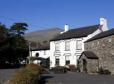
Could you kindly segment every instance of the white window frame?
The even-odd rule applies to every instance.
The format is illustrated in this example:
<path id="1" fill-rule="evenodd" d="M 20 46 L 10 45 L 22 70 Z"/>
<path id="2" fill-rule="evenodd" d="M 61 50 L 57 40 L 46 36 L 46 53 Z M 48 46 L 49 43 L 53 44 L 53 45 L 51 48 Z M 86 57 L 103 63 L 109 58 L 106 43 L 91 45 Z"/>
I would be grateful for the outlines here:
<path id="1" fill-rule="evenodd" d="M 65 65 L 70 65 L 70 62 L 72 62 L 70 61 L 70 56 L 67 56 L 65 57 Z M 69 62 L 69 63 L 68 62 Z M 68 63 L 68 64 L 67 63 Z"/>
<path id="2" fill-rule="evenodd" d="M 69 51 L 70 49 L 70 41 L 65 41 L 65 51 Z"/>
<path id="3" fill-rule="evenodd" d="M 55 43 L 55 51 L 59 51 L 60 45 L 59 43 Z"/>
<path id="4" fill-rule="evenodd" d="M 82 40 L 77 40 L 76 43 L 76 50 L 82 50 Z"/>
<path id="5" fill-rule="evenodd" d="M 58 66 L 60 65 L 60 59 L 59 58 L 55 58 L 55 65 Z"/>

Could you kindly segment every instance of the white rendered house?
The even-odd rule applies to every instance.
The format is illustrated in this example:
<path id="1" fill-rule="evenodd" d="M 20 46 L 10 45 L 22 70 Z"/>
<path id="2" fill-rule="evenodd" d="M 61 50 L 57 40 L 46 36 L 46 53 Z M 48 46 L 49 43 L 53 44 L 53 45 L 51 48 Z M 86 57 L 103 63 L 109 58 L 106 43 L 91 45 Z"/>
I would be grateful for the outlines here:
<path id="1" fill-rule="evenodd" d="M 37 58 L 38 56 L 39 59 L 33 61 L 34 65 L 35 64 L 41 63 L 41 59 L 48 59 L 50 55 L 50 52 L 49 47 L 42 47 L 40 48 L 39 48 L 31 50 L 31 57 L 36 57 Z"/>
<path id="2" fill-rule="evenodd" d="M 69 30 L 69 29 L 68 25 L 65 25 L 65 29 L 64 31 L 59 34 L 61 35 L 59 35 L 50 41 L 50 52 L 49 50 L 50 54 L 50 68 L 57 66 L 62 66 L 75 65 L 75 66 L 77 65 L 77 61 L 79 57 L 84 50 L 84 41 L 86 41 L 86 40 L 91 38 L 96 35 L 104 31 L 107 31 L 108 29 L 107 24 L 107 20 L 103 18 L 100 18 L 100 24 L 96 25 L 90 26 L 79 28 Z"/>

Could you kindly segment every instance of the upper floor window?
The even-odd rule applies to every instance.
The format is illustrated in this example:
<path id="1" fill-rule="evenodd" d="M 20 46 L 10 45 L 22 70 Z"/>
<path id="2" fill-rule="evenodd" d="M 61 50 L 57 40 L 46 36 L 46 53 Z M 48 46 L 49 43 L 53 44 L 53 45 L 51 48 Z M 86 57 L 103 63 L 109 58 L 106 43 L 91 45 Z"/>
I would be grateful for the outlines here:
<path id="1" fill-rule="evenodd" d="M 66 41 L 65 44 L 65 50 L 68 51 L 70 50 L 70 41 Z"/>
<path id="2" fill-rule="evenodd" d="M 59 43 L 55 43 L 55 50 L 58 51 L 60 47 Z"/>
<path id="3" fill-rule="evenodd" d="M 82 50 L 82 40 L 77 40 L 76 43 L 76 49 L 78 50 Z"/>

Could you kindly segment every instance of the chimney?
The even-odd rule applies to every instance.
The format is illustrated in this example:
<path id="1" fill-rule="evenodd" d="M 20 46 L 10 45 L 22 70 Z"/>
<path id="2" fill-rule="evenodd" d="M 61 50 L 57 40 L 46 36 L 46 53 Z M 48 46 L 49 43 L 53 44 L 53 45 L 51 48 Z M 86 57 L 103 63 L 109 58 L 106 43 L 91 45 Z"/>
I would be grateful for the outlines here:
<path id="1" fill-rule="evenodd" d="M 100 25 L 102 26 L 102 30 L 105 31 L 109 30 L 108 27 L 107 23 L 107 19 L 103 18 L 100 18 Z"/>
<path id="2" fill-rule="evenodd" d="M 65 24 L 64 28 L 64 32 L 66 32 L 70 29 L 69 28 L 68 24 Z"/>

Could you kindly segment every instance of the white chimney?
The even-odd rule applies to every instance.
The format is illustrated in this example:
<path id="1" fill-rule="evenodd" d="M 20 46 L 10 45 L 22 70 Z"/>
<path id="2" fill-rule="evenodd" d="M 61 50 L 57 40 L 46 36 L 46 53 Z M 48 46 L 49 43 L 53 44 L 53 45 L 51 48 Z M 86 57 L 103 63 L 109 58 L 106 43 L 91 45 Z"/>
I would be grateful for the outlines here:
<path id="1" fill-rule="evenodd" d="M 70 29 L 69 28 L 68 24 L 65 24 L 64 28 L 64 32 L 66 32 Z"/>
<path id="2" fill-rule="evenodd" d="M 107 19 L 103 18 L 100 18 L 100 25 L 102 25 L 102 30 L 105 31 L 109 30 L 108 27 L 107 23 Z"/>

